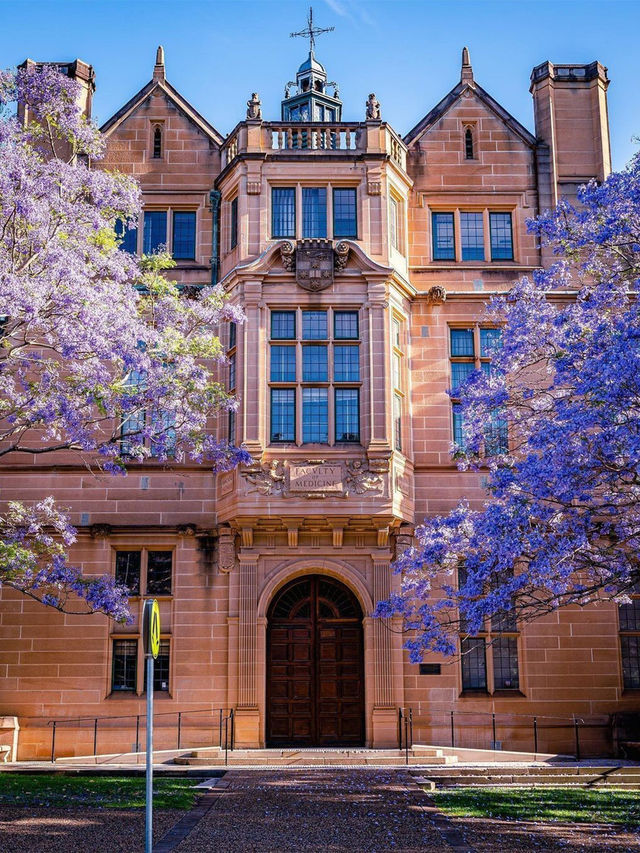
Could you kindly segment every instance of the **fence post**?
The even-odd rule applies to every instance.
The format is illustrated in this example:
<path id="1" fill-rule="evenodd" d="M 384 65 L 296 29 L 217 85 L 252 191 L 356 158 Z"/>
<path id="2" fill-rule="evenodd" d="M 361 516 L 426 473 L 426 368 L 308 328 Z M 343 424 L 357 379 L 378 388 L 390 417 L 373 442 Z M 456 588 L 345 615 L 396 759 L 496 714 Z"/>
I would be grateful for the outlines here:
<path id="1" fill-rule="evenodd" d="M 219 746 L 221 749 L 222 745 L 222 739 L 223 717 L 223 711 L 221 707 L 219 710 Z"/>
<path id="2" fill-rule="evenodd" d="M 452 709 L 450 712 L 450 717 L 451 739 L 451 747 L 454 748 L 455 746 L 455 741 L 454 718 L 454 712 Z"/>
<path id="3" fill-rule="evenodd" d="M 402 747 L 402 722 L 403 712 L 402 708 L 398 708 L 398 747 L 401 751 Z"/>
<path id="4" fill-rule="evenodd" d="M 136 727 L 135 748 L 135 752 L 138 753 L 140 744 L 139 737 L 140 719 L 140 715 L 136 715 Z"/>
<path id="5" fill-rule="evenodd" d="M 178 712 L 178 718 L 177 741 L 177 749 L 179 750 L 181 747 L 181 722 L 182 712 Z"/>
<path id="6" fill-rule="evenodd" d="M 538 735 L 537 722 L 537 718 L 535 715 L 533 718 L 534 744 L 534 756 L 538 751 Z"/>
<path id="7" fill-rule="evenodd" d="M 227 766 L 228 756 L 228 722 L 229 718 L 225 716 L 224 721 L 225 738 L 224 740 L 225 762 L 225 766 Z"/>
<path id="8" fill-rule="evenodd" d="M 56 729 L 56 722 L 54 719 L 52 726 L 52 734 L 51 757 L 51 763 L 55 763 L 55 751 Z"/>
<path id="9" fill-rule="evenodd" d="M 93 750 L 93 754 L 95 758 L 97 755 L 97 738 L 98 722 L 98 718 L 94 718 L 94 729 Z"/>
<path id="10" fill-rule="evenodd" d="M 578 720 L 574 715 L 575 747 L 576 745 L 576 760 L 580 760 L 581 756 L 580 755 L 580 751 L 579 728 L 579 722 Z"/>
<path id="11" fill-rule="evenodd" d="M 233 752 L 235 745 L 235 720 L 234 709 L 231 709 L 230 714 L 231 718 L 230 727 L 231 731 L 230 742 L 230 747 Z"/>
<path id="12" fill-rule="evenodd" d="M 408 715 L 405 714 L 404 719 L 405 746 L 405 762 L 407 766 L 409 762 L 409 745 L 408 728 L 409 720 Z"/>
<path id="13" fill-rule="evenodd" d="M 497 750 L 496 743 L 496 725 L 495 712 L 492 712 L 492 750 Z"/>

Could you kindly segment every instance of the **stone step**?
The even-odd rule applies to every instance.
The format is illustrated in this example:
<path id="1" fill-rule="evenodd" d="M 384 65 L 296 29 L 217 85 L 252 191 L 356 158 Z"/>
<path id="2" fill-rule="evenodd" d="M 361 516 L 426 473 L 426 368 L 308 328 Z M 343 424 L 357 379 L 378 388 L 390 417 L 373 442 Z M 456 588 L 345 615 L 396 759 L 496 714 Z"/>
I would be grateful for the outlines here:
<path id="1" fill-rule="evenodd" d="M 558 777 L 546 778 L 516 777 L 512 779 L 505 777 L 494 779 L 483 777 L 470 777 L 451 779 L 447 777 L 442 777 L 435 779 L 429 774 L 431 782 L 435 783 L 435 789 L 472 788 L 536 787 L 549 788 L 586 788 L 590 789 L 615 788 L 634 790 L 640 789 L 640 780 L 634 782 L 612 780 L 593 783 L 586 781 L 578 781 L 576 776 L 564 778 Z M 421 786 L 427 791 L 434 789 L 427 783 Z"/>
<path id="2" fill-rule="evenodd" d="M 288 767 L 301 766 L 307 767 L 320 766 L 406 766 L 406 755 L 400 752 L 377 754 L 375 752 L 354 754 L 342 753 L 303 752 L 299 751 L 275 755 L 267 751 L 259 750 L 249 752 L 245 751 L 229 751 L 225 759 L 224 752 L 199 750 L 195 752 L 174 758 L 174 763 L 178 765 L 197 766 L 226 766 Z M 457 760 L 455 756 L 429 755 L 413 755 L 409 753 L 409 766 L 438 765 L 451 765 Z"/>
<path id="3" fill-rule="evenodd" d="M 488 776 L 493 777 L 518 775 L 531 777 L 540 776 L 553 776 L 600 777 L 604 778 L 613 777 L 623 777 L 640 778 L 640 766 L 619 766 L 603 767 L 599 766 L 551 767 L 543 765 L 539 766 L 519 766 L 486 767 L 474 766 L 460 766 L 444 771 L 433 771 L 437 774 L 462 777 L 469 776 Z"/>

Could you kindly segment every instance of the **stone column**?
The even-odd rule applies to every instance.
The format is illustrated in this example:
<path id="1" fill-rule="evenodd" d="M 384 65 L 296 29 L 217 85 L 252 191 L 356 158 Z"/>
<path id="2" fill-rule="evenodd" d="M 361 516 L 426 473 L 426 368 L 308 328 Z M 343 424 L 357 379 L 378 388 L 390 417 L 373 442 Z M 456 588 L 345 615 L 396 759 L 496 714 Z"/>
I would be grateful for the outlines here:
<path id="1" fill-rule="evenodd" d="M 241 409 L 242 415 L 242 438 L 246 447 L 252 455 L 259 457 L 264 443 L 260 415 L 263 410 L 264 363 L 266 347 L 265 330 L 262 324 L 263 316 L 261 300 L 262 286 L 261 281 L 245 281 L 243 289 L 243 297 L 246 321 L 243 327 L 243 348 L 241 385 L 242 391 Z"/>
<path id="2" fill-rule="evenodd" d="M 397 708 L 394 702 L 394 692 L 392 640 L 388 620 L 373 619 L 373 660 L 374 678 L 373 741 L 373 747 L 395 747 L 398 741 L 397 716 Z M 372 591 L 374 604 L 388 597 L 391 591 L 391 578 L 390 557 L 374 554 Z"/>
<path id="3" fill-rule="evenodd" d="M 236 716 L 236 742 L 239 747 L 259 747 L 259 713 L 257 703 L 256 663 L 257 655 L 257 555 L 239 554 L 238 613 L 238 686 Z"/>

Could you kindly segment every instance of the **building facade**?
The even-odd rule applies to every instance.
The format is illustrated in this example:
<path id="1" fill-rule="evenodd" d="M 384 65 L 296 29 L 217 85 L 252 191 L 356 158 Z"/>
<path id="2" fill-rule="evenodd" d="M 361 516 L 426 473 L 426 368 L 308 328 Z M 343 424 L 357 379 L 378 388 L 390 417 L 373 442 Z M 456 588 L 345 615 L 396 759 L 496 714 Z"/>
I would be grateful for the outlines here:
<path id="1" fill-rule="evenodd" d="M 604 179 L 611 169 L 604 66 L 539 64 L 531 74 L 536 133 L 528 131 L 477 83 L 465 48 L 459 83 L 403 137 L 384 121 L 375 95 L 369 94 L 361 121 L 344 121 L 339 92 L 312 51 L 286 89 L 278 122 L 265 119 L 257 93 L 248 100 L 246 117 L 224 137 L 166 79 L 163 50 L 159 48 L 152 79 L 102 127 L 109 147 L 103 166 L 134 175 L 142 185 L 145 207 L 136 231 L 128 231 L 121 249 L 146 254 L 165 243 L 178 263 L 171 275 L 186 286 L 221 282 L 232 301 L 243 305 L 247 323 L 220 330 L 229 359 L 224 380 L 240 399 L 239 411 L 211 425 L 218 435 L 246 445 L 255 463 L 215 477 L 204 465 L 132 464 L 126 480 L 88 472 L 68 455 L 4 461 L 0 474 L 4 496 L 29 500 L 52 494 L 69 506 L 80 537 L 72 555 L 88 574 L 113 572 L 133 589 L 134 624 L 118 626 L 104 618 L 62 615 L 3 588 L 0 604 L 0 711 L 20 718 L 20 758 L 48 753 L 51 719 L 144 714 L 144 679 L 140 621 L 144 599 L 155 596 L 161 605 L 162 645 L 154 683 L 158 713 L 234 708 L 236 745 L 396 745 L 400 707 L 448 724 L 451 711 L 546 716 L 608 714 L 638 707 L 640 614 L 633 606 L 562 610 L 529 624 L 461 640 L 463 656 L 450 662 L 432 654 L 421 667 L 407 661 L 400 623 L 372 619 L 373 606 L 400 583 L 389 567 L 423 517 L 448 511 L 463 495 L 479 506 L 484 496 L 480 475 L 458 472 L 449 452 L 462 426 L 449 393 L 472 368 L 487 368 L 495 332 L 481 322 L 486 299 L 547 261 L 525 223 L 590 178 Z M 89 112 L 94 83 L 92 68 L 78 61 L 60 68 L 83 82 Z M 68 754 L 87 752 L 87 742 L 70 734 L 61 749 Z M 425 723 L 422 741 L 440 736 Z M 495 442 L 508 440 L 497 424 Z"/>

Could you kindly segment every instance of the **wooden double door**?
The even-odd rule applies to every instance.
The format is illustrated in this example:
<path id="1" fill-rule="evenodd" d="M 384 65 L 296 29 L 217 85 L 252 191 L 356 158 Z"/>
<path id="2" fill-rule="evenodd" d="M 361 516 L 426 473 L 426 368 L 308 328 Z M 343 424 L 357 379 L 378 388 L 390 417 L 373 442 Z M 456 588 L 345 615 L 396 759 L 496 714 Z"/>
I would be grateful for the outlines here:
<path id="1" fill-rule="evenodd" d="M 271 605 L 268 618 L 267 659 L 267 746 L 356 746 L 364 743 L 364 674 L 362 612 L 357 600 L 347 587 L 330 577 L 315 575 L 296 579 L 280 590 Z"/>

